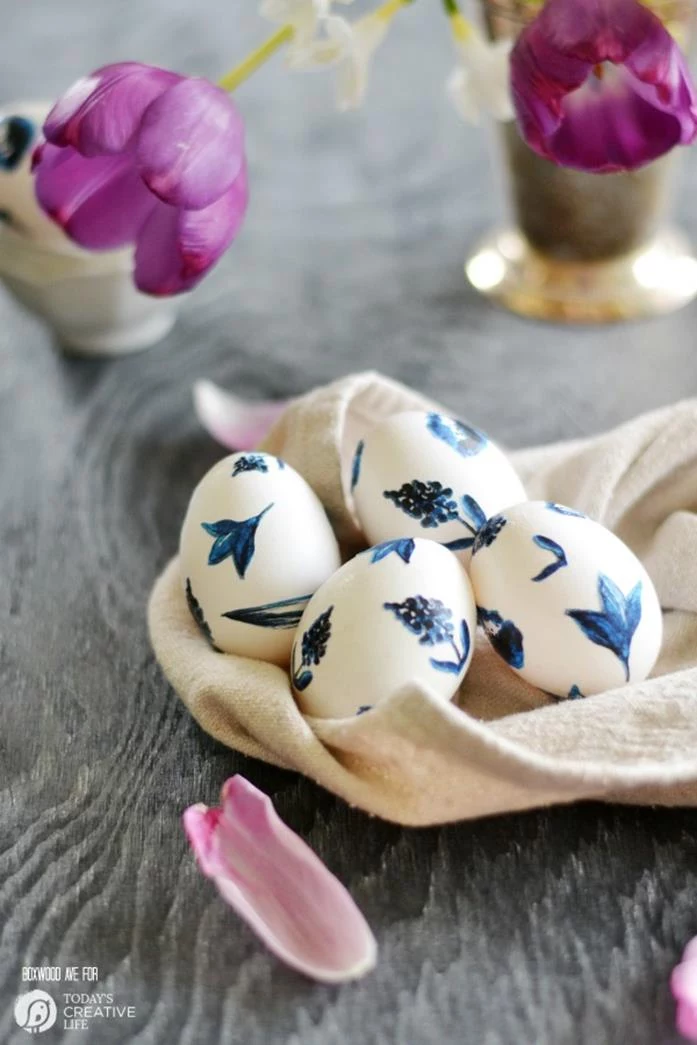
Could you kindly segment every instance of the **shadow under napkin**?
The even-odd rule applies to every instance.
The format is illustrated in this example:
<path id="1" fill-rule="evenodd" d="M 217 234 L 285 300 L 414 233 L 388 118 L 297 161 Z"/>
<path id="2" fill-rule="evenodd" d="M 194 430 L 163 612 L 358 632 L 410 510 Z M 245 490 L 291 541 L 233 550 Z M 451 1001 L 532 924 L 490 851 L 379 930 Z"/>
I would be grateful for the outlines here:
<path id="1" fill-rule="evenodd" d="M 286 672 L 272 665 L 211 650 L 189 615 L 175 558 L 156 583 L 148 607 L 152 645 L 166 676 L 203 729 L 229 746 L 277 765 L 302 772 L 352 804 L 390 820 L 409 825 L 433 824 L 588 798 L 655 804 L 697 804 L 697 411 L 697 401 L 688 401 L 641 417 L 603 436 L 521 452 L 512 456 L 531 497 L 571 504 L 617 532 L 637 552 L 655 582 L 664 611 L 664 649 L 652 680 L 581 700 L 556 703 L 509 671 L 488 647 L 481 648 L 454 704 L 445 704 L 420 686 L 409 686 L 362 716 L 344 721 L 304 718 L 296 707 Z M 283 457 L 305 477 L 321 499 L 348 555 L 362 541 L 350 506 L 350 464 L 356 441 L 373 425 L 392 413 L 437 405 L 381 375 L 364 372 L 312 392 L 291 404 L 262 447 Z"/>

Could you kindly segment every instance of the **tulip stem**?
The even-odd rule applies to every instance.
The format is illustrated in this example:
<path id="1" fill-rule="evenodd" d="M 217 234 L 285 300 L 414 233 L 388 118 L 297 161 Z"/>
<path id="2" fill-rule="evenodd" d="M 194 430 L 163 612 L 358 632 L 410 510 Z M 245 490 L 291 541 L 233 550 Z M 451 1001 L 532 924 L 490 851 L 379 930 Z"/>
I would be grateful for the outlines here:
<path id="1" fill-rule="evenodd" d="M 269 60 L 275 52 L 292 39 L 294 32 L 292 25 L 284 25 L 273 34 L 258 48 L 249 55 L 238 65 L 218 81 L 218 85 L 228 92 L 232 92 L 252 75 L 255 71 Z"/>
<path id="2" fill-rule="evenodd" d="M 457 0 L 443 0 L 443 4 L 446 14 L 449 19 L 453 36 L 457 42 L 463 42 L 470 38 L 472 34 L 472 26 L 462 14 L 459 8 Z"/>

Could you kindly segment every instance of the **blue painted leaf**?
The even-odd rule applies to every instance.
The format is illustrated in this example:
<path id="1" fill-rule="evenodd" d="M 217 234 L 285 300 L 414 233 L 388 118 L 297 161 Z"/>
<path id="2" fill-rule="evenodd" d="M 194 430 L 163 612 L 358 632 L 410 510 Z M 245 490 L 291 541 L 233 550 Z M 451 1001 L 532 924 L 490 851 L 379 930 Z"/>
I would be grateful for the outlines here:
<path id="1" fill-rule="evenodd" d="M 458 675 L 461 669 L 461 665 L 460 664 L 448 661 L 442 661 L 431 658 L 429 660 L 431 666 L 435 669 L 449 674 Z"/>
<path id="2" fill-rule="evenodd" d="M 641 581 L 637 584 L 626 598 L 613 580 L 600 573 L 598 581 L 598 593 L 602 607 L 602 611 L 574 609 L 565 611 L 579 626 L 591 642 L 608 649 L 617 656 L 623 665 L 626 679 L 629 680 L 629 659 L 632 640 L 641 619 Z"/>
<path id="3" fill-rule="evenodd" d="M 233 478 L 244 473 L 255 471 L 262 473 L 268 473 L 268 465 L 266 456 L 261 454 L 248 454 L 240 457 L 235 461 L 231 475 Z"/>
<path id="4" fill-rule="evenodd" d="M 225 613 L 221 616 L 231 620 L 259 627 L 281 630 L 288 630 L 296 628 L 300 621 L 305 607 L 311 596 L 308 595 L 289 599 L 253 607 L 247 607 Z"/>
<path id="5" fill-rule="evenodd" d="M 209 535 L 216 538 L 209 553 L 208 564 L 214 566 L 231 557 L 239 577 L 243 579 L 254 556 L 256 532 L 262 519 L 273 506 L 273 502 L 255 517 L 242 521 L 222 520 L 212 523 L 202 522 L 202 527 Z"/>
<path id="6" fill-rule="evenodd" d="M 447 444 L 464 458 L 479 455 L 489 442 L 485 434 L 461 421 L 447 417 L 431 411 L 427 418 L 427 428 L 434 436 Z"/>
<path id="7" fill-rule="evenodd" d="M 558 543 L 547 537 L 538 534 L 532 537 L 534 543 L 543 550 L 551 553 L 554 557 L 554 561 L 546 566 L 542 571 L 532 578 L 532 581 L 537 582 L 543 581 L 568 564 L 564 550 Z"/>
<path id="8" fill-rule="evenodd" d="M 32 143 L 37 129 L 30 119 L 19 116 L 8 116 L 0 122 L 0 170 L 9 171 L 15 170 L 20 166 Z"/>
<path id="9" fill-rule="evenodd" d="M 410 538 L 402 539 L 384 542 L 376 546 L 372 550 L 371 563 L 375 563 L 380 561 L 393 553 L 397 554 L 406 564 L 408 564 L 415 549 L 415 544 L 414 540 Z"/>
<path id="10" fill-rule="evenodd" d="M 471 521 L 476 531 L 480 530 L 485 524 L 487 520 L 486 514 L 476 500 L 469 495 L 464 495 L 462 499 L 463 510 L 465 514 Z"/>
<path id="11" fill-rule="evenodd" d="M 570 508 L 566 506 L 560 505 L 554 502 L 546 502 L 546 507 L 550 510 L 563 515 L 571 517 L 584 518 L 588 518 L 585 514 Z"/>
<path id="12" fill-rule="evenodd" d="M 579 699 L 584 698 L 584 694 L 583 694 L 578 686 L 574 684 L 569 691 L 568 695 L 568 699 Z"/>
<path id="13" fill-rule="evenodd" d="M 461 640 L 463 648 L 461 655 L 461 659 L 462 665 L 466 661 L 470 651 L 471 640 L 469 627 L 466 620 L 463 619 L 461 623 Z"/>
<path id="14" fill-rule="evenodd" d="M 356 487 L 359 481 L 362 458 L 365 446 L 364 440 L 361 440 L 357 445 L 352 464 L 351 485 L 352 492 Z"/>
<path id="15" fill-rule="evenodd" d="M 364 714 L 372 709 L 373 705 L 364 705 L 359 707 L 356 713 L 357 716 Z"/>
<path id="16" fill-rule="evenodd" d="M 513 668 L 520 669 L 524 666 L 524 651 L 523 636 L 512 620 L 505 620 L 498 611 L 478 607 L 478 618 L 491 644 L 497 653 Z"/>
<path id="17" fill-rule="evenodd" d="M 195 596 L 192 587 L 190 579 L 186 579 L 186 597 L 188 606 L 194 620 L 212 648 L 217 652 L 222 652 L 216 645 L 210 628 L 204 614 L 203 610 Z"/>
<path id="18" fill-rule="evenodd" d="M 293 682 L 296 690 L 301 691 L 305 690 L 312 681 L 313 679 L 313 675 L 311 671 L 304 671 L 299 674 L 294 676 Z"/>
<path id="19" fill-rule="evenodd" d="M 474 537 L 467 537 L 445 542 L 444 547 L 452 551 L 467 550 L 473 546 L 475 539 Z"/>

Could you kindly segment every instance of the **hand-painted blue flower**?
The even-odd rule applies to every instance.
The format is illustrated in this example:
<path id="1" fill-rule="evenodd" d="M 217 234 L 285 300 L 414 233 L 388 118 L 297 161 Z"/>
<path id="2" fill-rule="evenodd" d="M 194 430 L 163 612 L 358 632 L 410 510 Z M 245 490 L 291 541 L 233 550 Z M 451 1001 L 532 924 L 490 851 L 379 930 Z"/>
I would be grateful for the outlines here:
<path id="1" fill-rule="evenodd" d="M 268 473 L 268 465 L 267 460 L 263 455 L 257 454 L 249 454 L 238 458 L 235 463 L 231 474 L 233 478 L 242 473 L 255 471 L 263 473 Z"/>
<path id="2" fill-rule="evenodd" d="M 356 487 L 359 481 L 361 468 L 362 458 L 365 447 L 365 442 L 361 439 L 357 445 L 352 464 L 351 483 L 351 490 L 353 491 Z"/>
<path id="3" fill-rule="evenodd" d="M 587 516 L 583 513 L 562 505 L 552 502 L 546 502 L 546 507 L 550 510 L 562 515 L 580 518 L 587 518 Z"/>
<path id="4" fill-rule="evenodd" d="M 513 668 L 520 669 L 524 666 L 524 653 L 523 636 L 512 620 L 506 620 L 496 611 L 478 607 L 478 619 L 495 651 Z"/>
<path id="5" fill-rule="evenodd" d="M 569 691 L 567 699 L 573 700 L 577 699 L 581 699 L 585 697 L 578 685 L 574 684 Z"/>
<path id="6" fill-rule="evenodd" d="M 383 542 L 370 549 L 371 554 L 371 563 L 377 563 L 391 554 L 397 554 L 408 565 L 414 552 L 415 548 L 415 543 L 413 539 L 408 538 Z"/>
<path id="7" fill-rule="evenodd" d="M 186 597 L 188 606 L 194 620 L 205 637 L 213 649 L 217 652 L 221 652 L 214 642 L 213 636 L 202 609 L 193 592 L 191 581 L 187 577 L 186 584 Z"/>
<path id="8" fill-rule="evenodd" d="M 458 420 L 447 417 L 434 412 L 430 412 L 427 419 L 427 428 L 434 436 L 447 444 L 461 456 L 466 458 L 478 455 L 484 450 L 488 443 L 488 438 L 484 433 Z"/>
<path id="9" fill-rule="evenodd" d="M 477 532 L 473 547 L 473 556 L 483 548 L 487 548 L 491 546 L 507 523 L 505 516 L 501 515 L 495 515 L 486 521 Z"/>
<path id="10" fill-rule="evenodd" d="M 452 499 L 453 490 L 444 486 L 438 481 L 423 482 L 415 478 L 412 482 L 404 483 L 398 491 L 384 491 L 383 496 L 392 502 L 407 515 L 420 521 L 423 528 L 433 528 L 458 518 L 458 510 L 456 501 Z"/>
<path id="11" fill-rule="evenodd" d="M 309 629 L 303 633 L 301 644 L 301 663 L 299 667 L 295 667 L 297 645 L 293 647 L 291 662 L 293 669 L 293 681 L 295 688 L 299 691 L 306 689 L 311 683 L 314 677 L 311 670 L 304 670 L 318 665 L 326 654 L 328 642 L 331 636 L 331 616 L 334 608 L 333 604 L 328 609 L 318 616 Z"/>
<path id="12" fill-rule="evenodd" d="M 569 610 L 565 613 L 575 621 L 590 641 L 608 649 L 618 657 L 624 667 L 626 680 L 630 680 L 629 661 L 632 640 L 640 622 L 642 613 L 642 582 L 638 581 L 630 593 L 626 597 L 612 579 L 601 573 L 598 580 L 598 592 L 602 611 L 574 609 Z"/>
<path id="13" fill-rule="evenodd" d="M 291 630 L 297 627 L 311 595 L 306 595 L 295 598 L 291 598 L 259 606 L 243 608 L 227 612 L 221 615 L 230 620 L 259 627 L 281 630 Z"/>
<path id="14" fill-rule="evenodd" d="M 406 598 L 402 603 L 383 603 L 384 609 L 391 611 L 407 630 L 419 637 L 419 644 L 430 647 L 448 642 L 457 657 L 455 661 L 444 661 L 431 658 L 429 662 L 434 669 L 458 675 L 466 663 L 470 648 L 470 636 L 467 622 L 462 619 L 460 627 L 461 650 L 456 641 L 452 619 L 453 613 L 439 600 L 426 598 L 420 595 Z"/>
<path id="15" fill-rule="evenodd" d="M 8 116 L 0 122 L 0 170 L 12 171 L 19 167 L 27 154 L 36 133 L 36 127 L 29 119 L 19 116 Z"/>
<path id="16" fill-rule="evenodd" d="M 241 522 L 228 519 L 219 520 L 213 523 L 201 523 L 202 528 L 215 539 L 209 554 L 208 565 L 216 565 L 231 557 L 239 577 L 243 579 L 255 553 L 255 538 L 260 522 L 273 506 L 273 502 L 256 516 Z"/>
<path id="17" fill-rule="evenodd" d="M 532 539 L 535 544 L 543 550 L 552 554 L 554 558 L 552 562 L 542 569 L 537 575 L 531 579 L 535 582 L 541 582 L 545 580 L 562 568 L 568 566 L 568 562 L 563 548 L 556 542 L 549 538 L 542 535 L 535 535 Z"/>

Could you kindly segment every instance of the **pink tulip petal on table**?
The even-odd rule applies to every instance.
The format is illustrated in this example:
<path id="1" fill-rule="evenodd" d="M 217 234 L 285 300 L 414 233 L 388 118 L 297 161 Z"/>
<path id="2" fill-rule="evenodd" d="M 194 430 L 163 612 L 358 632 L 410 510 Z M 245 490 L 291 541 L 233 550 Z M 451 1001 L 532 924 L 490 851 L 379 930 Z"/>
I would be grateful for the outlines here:
<path id="1" fill-rule="evenodd" d="M 256 448 L 287 407 L 287 401 L 272 401 L 250 402 L 223 390 L 212 382 L 199 379 L 192 388 L 195 413 L 202 426 L 218 443 L 230 450 L 250 450 Z"/>
<path id="2" fill-rule="evenodd" d="M 697 1042 L 697 937 L 689 942 L 684 951 L 681 963 L 673 970 L 670 981 L 671 991 L 677 1003 L 676 1018 L 676 1023 L 679 1033 L 689 1041 Z"/>
<path id="3" fill-rule="evenodd" d="M 221 809 L 210 809 L 203 805 L 192 806 L 183 814 L 184 827 L 203 874 L 212 879 L 225 900 L 279 959 L 308 976 L 325 983 L 337 983 L 362 977 L 376 965 L 377 946 L 372 932 L 346 889 L 314 853 L 278 816 L 269 798 L 238 774 L 227 781 L 223 788 Z"/>

